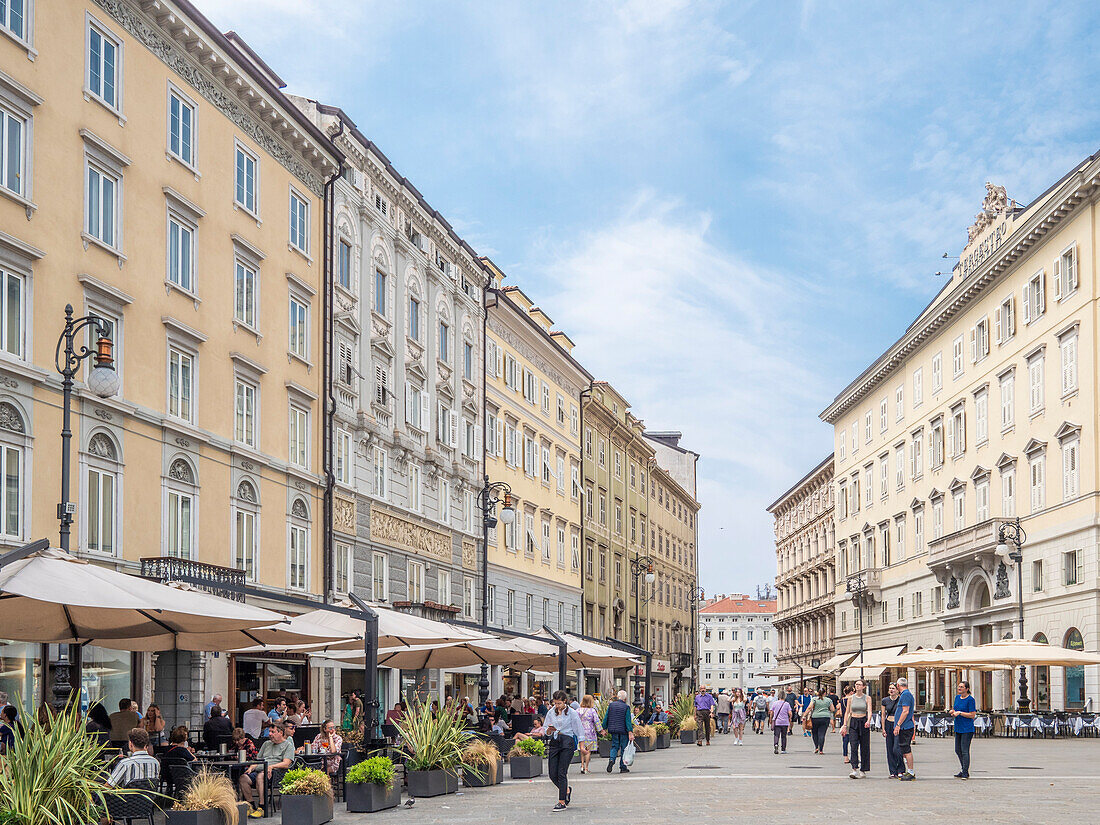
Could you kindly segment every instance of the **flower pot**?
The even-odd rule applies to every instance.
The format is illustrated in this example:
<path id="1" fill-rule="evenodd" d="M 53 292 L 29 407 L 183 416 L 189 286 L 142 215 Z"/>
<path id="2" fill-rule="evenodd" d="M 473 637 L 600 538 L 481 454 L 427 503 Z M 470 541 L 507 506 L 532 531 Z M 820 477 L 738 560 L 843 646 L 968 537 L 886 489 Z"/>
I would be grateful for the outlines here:
<path id="1" fill-rule="evenodd" d="M 370 782 L 364 783 L 345 783 L 345 798 L 348 812 L 365 813 L 375 812 L 398 806 L 401 800 L 401 784 L 395 779 L 393 786 L 388 788 L 384 785 Z"/>
<path id="2" fill-rule="evenodd" d="M 543 771 L 543 761 L 541 756 L 535 755 L 527 755 L 523 756 L 513 756 L 509 758 L 509 764 L 510 778 L 515 779 L 534 778 L 542 775 Z"/>
<path id="3" fill-rule="evenodd" d="M 283 794 L 281 798 L 282 825 L 322 825 L 332 820 L 334 811 L 333 797 L 326 795 L 298 794 Z"/>
<path id="4" fill-rule="evenodd" d="M 409 796 L 414 798 L 438 796 L 457 792 L 457 774 L 441 769 L 434 769 L 426 771 L 411 770 L 407 772 L 408 788 Z"/>
<path id="5" fill-rule="evenodd" d="M 670 747 L 671 737 L 671 733 L 661 733 L 663 734 L 658 734 L 656 744 L 656 749 L 666 749 Z"/>
<path id="6" fill-rule="evenodd" d="M 204 809 L 206 810 L 185 811 L 165 810 L 165 819 L 166 825 L 225 825 L 223 814 L 219 809 Z"/>
<path id="7" fill-rule="evenodd" d="M 688 745 L 695 744 L 697 731 L 693 730 L 682 730 L 680 733 L 680 743 Z"/>
<path id="8" fill-rule="evenodd" d="M 611 741 L 608 739 L 600 739 L 598 742 L 598 753 L 601 758 L 610 758 L 611 746 Z"/>
<path id="9" fill-rule="evenodd" d="M 642 753 L 653 751 L 655 748 L 654 740 L 648 737 L 640 736 L 642 737 L 636 736 L 634 742 L 637 752 Z"/>
<path id="10" fill-rule="evenodd" d="M 476 766 L 481 775 L 478 774 L 464 766 L 463 773 L 463 785 L 466 787 L 488 787 L 492 785 L 502 783 L 504 776 L 504 763 L 503 759 L 499 759 L 496 764 L 495 777 L 490 771 L 490 766 L 486 765 L 480 765 Z"/>

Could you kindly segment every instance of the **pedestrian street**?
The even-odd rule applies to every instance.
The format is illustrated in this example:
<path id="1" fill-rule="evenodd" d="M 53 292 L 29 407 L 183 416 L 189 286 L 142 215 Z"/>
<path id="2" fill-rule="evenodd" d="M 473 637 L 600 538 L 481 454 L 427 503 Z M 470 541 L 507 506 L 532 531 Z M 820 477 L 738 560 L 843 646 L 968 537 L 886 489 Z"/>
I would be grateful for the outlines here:
<path id="1" fill-rule="evenodd" d="M 851 780 L 840 753 L 840 735 L 829 732 L 824 756 L 814 756 L 811 740 L 796 727 L 785 754 L 774 756 L 770 732 L 760 735 L 747 732 L 744 747 L 734 747 L 732 735 L 716 736 L 709 748 L 674 744 L 669 749 L 639 754 L 629 774 L 605 773 L 606 760 L 593 759 L 594 773 L 582 776 L 574 764 L 569 771 L 574 799 L 559 820 L 597 825 L 639 822 L 730 822 L 759 824 L 890 821 L 894 825 L 965 822 L 985 825 L 1095 822 L 1100 798 L 1100 741 L 982 738 L 973 742 L 971 781 L 952 779 L 958 768 L 951 738 L 918 738 L 914 746 L 917 781 L 903 784 L 887 778 L 881 733 L 873 733 L 871 771 L 865 780 Z M 459 795 L 417 799 L 414 805 L 371 815 L 337 812 L 334 823 L 400 822 L 404 825 L 484 823 L 487 818 L 500 822 L 544 821 L 557 796 L 545 775 L 535 780 L 506 780 L 496 787 L 480 789 L 459 788 Z"/>

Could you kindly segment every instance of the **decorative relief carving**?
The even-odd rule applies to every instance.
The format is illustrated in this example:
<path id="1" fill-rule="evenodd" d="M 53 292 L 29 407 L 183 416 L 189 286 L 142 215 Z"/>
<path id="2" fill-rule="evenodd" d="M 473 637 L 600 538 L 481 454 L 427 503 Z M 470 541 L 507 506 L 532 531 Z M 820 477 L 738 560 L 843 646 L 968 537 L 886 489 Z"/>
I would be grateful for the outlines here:
<path id="1" fill-rule="evenodd" d="M 254 504 L 257 504 L 257 495 L 255 490 L 251 483 L 247 481 L 241 481 L 237 490 L 237 498 L 244 501 Z"/>
<path id="2" fill-rule="evenodd" d="M 948 587 L 948 596 L 947 609 L 953 609 L 958 608 L 960 603 L 959 584 L 959 580 L 952 575 Z"/>
<path id="3" fill-rule="evenodd" d="M 181 48 L 122 0 L 94 0 L 98 5 L 165 64 L 181 77 L 203 97 L 226 116 L 318 197 L 323 197 L 323 183 L 320 175 L 307 166 L 268 129 L 262 126 L 239 101 L 194 64 Z"/>
<path id="4" fill-rule="evenodd" d="M 309 514 L 305 503 L 301 498 L 297 498 L 292 502 L 291 515 L 296 518 L 303 519 L 309 519 Z"/>
<path id="5" fill-rule="evenodd" d="M 94 408 L 94 415 L 102 420 L 106 421 L 110 421 L 114 418 L 111 413 L 101 408 Z"/>
<path id="6" fill-rule="evenodd" d="M 968 243 L 974 240 L 985 228 L 989 226 L 1008 209 L 1009 201 L 1005 187 L 995 185 L 990 182 L 985 183 L 987 194 L 983 201 L 981 211 L 976 215 L 974 223 L 968 229 Z"/>
<path id="7" fill-rule="evenodd" d="M 488 328 L 537 369 L 550 377 L 553 382 L 564 389 L 570 397 L 577 397 L 580 391 L 552 365 L 529 345 L 520 339 L 496 319 L 490 317 L 487 321 Z"/>
<path id="8" fill-rule="evenodd" d="M 177 481 L 189 484 L 194 484 L 194 476 L 190 466 L 184 459 L 176 459 L 171 465 L 169 471 L 169 477 Z"/>
<path id="9" fill-rule="evenodd" d="M 1007 598 L 1010 594 L 1008 571 L 1005 564 L 1002 560 L 998 565 L 996 572 L 996 588 L 994 596 L 995 599 Z"/>
<path id="10" fill-rule="evenodd" d="M 0 385 L 7 387 L 11 389 L 18 389 L 19 385 L 17 381 L 11 377 L 4 375 L 6 376 L 0 376 Z"/>
<path id="11" fill-rule="evenodd" d="M 256 468 L 252 462 L 245 460 L 240 461 L 240 465 L 244 470 L 248 471 L 252 471 Z"/>
<path id="12" fill-rule="evenodd" d="M 0 403 L 0 428 L 18 433 L 25 433 L 25 425 L 22 416 L 18 411 L 11 403 Z"/>
<path id="13" fill-rule="evenodd" d="M 476 547 L 475 542 L 463 541 L 462 548 L 462 564 L 463 568 L 473 570 L 476 565 Z"/>
<path id="14" fill-rule="evenodd" d="M 190 442 L 186 439 L 177 436 L 174 440 L 176 444 L 182 448 L 186 449 L 190 447 Z"/>
<path id="15" fill-rule="evenodd" d="M 116 461 L 117 457 L 114 445 L 110 438 L 100 432 L 91 438 L 88 447 L 89 453 L 112 461 Z"/>
<path id="16" fill-rule="evenodd" d="M 370 519 L 370 536 L 373 540 L 420 555 L 424 555 L 447 561 L 451 559 L 451 539 L 450 535 L 406 520 L 382 510 L 376 506 L 371 508 Z"/>
<path id="17" fill-rule="evenodd" d="M 300 491 L 304 492 L 308 491 L 308 485 L 301 481 L 294 481 L 294 487 Z"/>
<path id="18" fill-rule="evenodd" d="M 343 532 L 353 534 L 356 532 L 356 507 L 355 502 L 341 497 L 334 497 L 333 504 L 333 508 L 334 528 Z"/>

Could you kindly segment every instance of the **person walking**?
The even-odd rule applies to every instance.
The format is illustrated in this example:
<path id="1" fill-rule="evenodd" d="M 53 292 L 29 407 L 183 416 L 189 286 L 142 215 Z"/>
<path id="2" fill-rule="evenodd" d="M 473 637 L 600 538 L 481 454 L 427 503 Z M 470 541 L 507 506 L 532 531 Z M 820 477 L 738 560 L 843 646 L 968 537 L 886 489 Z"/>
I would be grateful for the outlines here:
<path id="1" fill-rule="evenodd" d="M 746 703 L 744 693 L 741 688 L 734 689 L 731 704 L 731 713 L 730 722 L 733 734 L 735 737 L 734 745 L 739 746 L 743 746 L 743 742 L 744 728 L 747 717 L 746 710 Z"/>
<path id="2" fill-rule="evenodd" d="M 896 719 L 895 711 L 898 699 L 898 691 L 895 683 L 890 683 L 888 687 L 888 695 L 881 700 L 881 710 L 883 722 L 882 731 L 885 741 L 887 762 L 890 778 L 898 778 L 902 771 L 901 761 L 897 752 L 896 739 L 893 732 Z"/>
<path id="3" fill-rule="evenodd" d="M 578 744 L 584 737 L 584 728 L 580 717 L 576 710 L 570 707 L 566 691 L 558 690 L 552 696 L 552 706 L 547 713 L 544 724 L 545 735 L 549 738 L 548 773 L 550 779 L 558 791 L 558 800 L 551 812 L 560 812 L 565 811 L 571 800 L 571 788 L 568 783 L 568 769 Z"/>
<path id="4" fill-rule="evenodd" d="M 798 696 L 794 691 L 792 686 L 788 686 L 787 690 L 783 698 L 790 706 L 790 722 L 788 728 L 789 734 L 793 736 L 793 726 L 799 718 L 798 709 Z"/>
<path id="5" fill-rule="evenodd" d="M 732 702 L 729 694 L 723 689 L 719 691 L 716 699 L 717 719 L 717 732 L 721 734 L 728 734 L 730 731 L 730 717 L 732 710 Z"/>
<path id="6" fill-rule="evenodd" d="M 579 743 L 581 754 L 581 763 L 580 774 L 589 773 L 589 764 L 592 751 L 598 749 L 598 737 L 603 729 L 597 712 L 594 707 L 594 696 L 587 694 L 582 697 L 578 714 L 581 720 L 584 731 L 584 735 Z"/>
<path id="7" fill-rule="evenodd" d="M 814 698 L 811 693 L 809 686 L 804 686 L 801 694 L 798 698 L 800 715 L 803 719 L 807 715 Z M 804 725 L 804 736 L 812 736 L 811 727 Z"/>
<path id="8" fill-rule="evenodd" d="M 855 779 L 865 778 L 866 772 L 870 771 L 870 719 L 873 713 L 873 701 L 866 693 L 866 683 L 860 679 L 855 682 L 853 694 L 848 698 L 844 721 L 841 732 L 849 736 L 851 770 L 849 777 Z"/>
<path id="9" fill-rule="evenodd" d="M 778 755 L 781 751 L 779 746 L 782 745 L 782 753 L 786 753 L 787 739 L 793 713 L 790 703 L 777 695 L 772 702 L 768 710 L 768 719 L 773 731 L 773 752 Z"/>
<path id="10" fill-rule="evenodd" d="M 758 691 L 752 700 L 753 712 L 753 730 L 759 735 L 763 734 L 764 725 L 767 719 L 768 699 L 765 691 Z"/>
<path id="11" fill-rule="evenodd" d="M 811 733 L 813 740 L 816 754 L 823 754 L 823 750 L 827 731 L 835 714 L 835 708 L 831 699 L 827 696 L 824 687 L 818 689 L 817 696 L 809 702 L 804 712 L 808 714 L 811 722 Z"/>
<path id="12" fill-rule="evenodd" d="M 606 769 L 606 773 L 611 773 L 618 757 L 620 773 L 628 773 L 629 769 L 622 760 L 622 756 L 628 742 L 634 740 L 633 729 L 633 718 L 627 701 L 627 693 L 624 689 L 617 692 L 616 699 L 609 704 L 602 721 L 602 726 L 611 736 L 610 758 Z"/>
<path id="13" fill-rule="evenodd" d="M 696 743 L 700 748 L 703 744 L 699 731 L 704 732 L 707 746 L 711 745 L 711 731 L 710 724 L 711 716 L 716 706 L 715 698 L 702 686 L 695 697 L 694 706 L 697 725 Z"/>
<path id="14" fill-rule="evenodd" d="M 841 725 L 843 763 L 849 764 L 849 752 L 850 738 L 843 726 L 848 701 L 854 691 L 851 685 L 846 685 L 843 690 L 843 698 L 839 700 L 837 715 Z"/>
<path id="15" fill-rule="evenodd" d="M 975 732 L 975 719 L 977 715 L 977 710 L 975 700 L 970 691 L 969 681 L 962 680 L 958 683 L 956 696 L 950 713 L 954 720 L 955 751 L 960 763 L 961 771 L 955 774 L 955 778 L 965 780 L 969 779 L 970 756 L 970 748 Z"/>
<path id="16" fill-rule="evenodd" d="M 898 701 L 895 707 L 895 721 L 894 734 L 896 739 L 895 748 L 905 762 L 905 770 L 898 778 L 903 781 L 910 781 L 915 780 L 914 763 L 911 747 L 915 733 L 915 700 L 913 694 L 908 690 L 907 679 L 900 677 L 897 681 L 897 686 L 899 693 Z"/>

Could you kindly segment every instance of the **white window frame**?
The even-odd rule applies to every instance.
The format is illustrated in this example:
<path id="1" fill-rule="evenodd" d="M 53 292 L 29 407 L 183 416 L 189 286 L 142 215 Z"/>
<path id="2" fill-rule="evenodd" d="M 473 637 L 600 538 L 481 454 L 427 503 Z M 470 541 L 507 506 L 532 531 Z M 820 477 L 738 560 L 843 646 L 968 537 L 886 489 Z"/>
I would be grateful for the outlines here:
<path id="1" fill-rule="evenodd" d="M 374 496 L 383 501 L 387 500 L 388 492 L 388 455 L 386 451 L 380 447 L 375 446 L 372 457 L 373 461 Z"/>
<path id="2" fill-rule="evenodd" d="M 310 254 L 311 204 L 310 199 L 294 187 L 290 185 L 288 199 L 288 243 L 290 248 L 309 258 Z"/>
<path id="3" fill-rule="evenodd" d="M 952 356 L 953 376 L 956 380 L 964 374 L 964 347 L 963 336 L 959 335 L 953 340 L 952 347 Z M 972 329 L 971 334 L 974 334 Z"/>
<path id="4" fill-rule="evenodd" d="M 198 107 L 194 99 L 187 95 L 175 84 L 169 81 L 167 89 L 166 122 L 166 157 L 179 162 L 192 172 L 197 174 L 197 140 L 199 132 L 197 123 Z M 180 114 L 180 133 L 177 138 L 173 131 L 174 118 L 173 111 L 173 101 L 178 101 Z M 190 114 L 190 121 L 186 128 L 190 130 L 184 141 L 184 111 Z M 178 139 L 178 147 L 172 144 Z"/>
<path id="5" fill-rule="evenodd" d="M 407 474 L 408 480 L 406 495 L 408 509 L 414 513 L 418 513 L 422 511 L 423 499 L 423 494 L 422 471 L 420 465 L 409 461 Z"/>
<path id="6" fill-rule="evenodd" d="M 234 148 L 233 202 L 235 207 L 243 210 L 259 222 L 260 219 L 260 161 L 259 156 L 242 143 L 240 139 L 235 139 Z M 248 186 L 248 161 L 251 161 L 252 177 L 252 187 Z M 238 177 L 242 158 L 244 162 L 243 167 L 244 181 L 239 184 Z M 244 200 L 240 199 L 239 185 L 244 194 Z"/>
<path id="7" fill-rule="evenodd" d="M 93 15 L 86 13 L 85 17 L 84 54 L 84 92 L 85 98 L 101 104 L 123 121 L 124 80 L 125 76 L 124 65 L 125 56 L 123 40 Z M 113 46 L 115 55 L 114 74 L 114 101 L 108 100 L 104 93 L 105 89 L 102 53 L 99 65 L 100 73 L 100 90 L 92 89 L 92 34 L 93 30 L 103 39 Z"/>
<path id="8" fill-rule="evenodd" d="M 192 297 L 196 295 L 197 251 L 197 223 L 183 213 L 183 210 L 174 208 L 170 201 L 167 211 L 166 222 L 166 241 L 165 252 L 166 258 L 165 283 L 168 288 L 179 290 Z M 173 251 L 173 238 L 178 238 L 178 249 Z"/>
<path id="9" fill-rule="evenodd" d="M 260 514 L 259 489 L 254 479 L 249 477 L 240 479 L 234 488 L 232 500 L 232 536 L 230 566 L 244 571 L 246 581 L 258 582 L 260 558 L 260 527 L 261 523 Z M 250 534 L 251 546 L 242 546 L 242 527 Z M 247 496 L 241 496 L 241 489 L 247 484 L 255 501 L 249 500 Z"/>
<path id="10" fill-rule="evenodd" d="M 95 430 L 89 438 L 87 445 L 81 454 L 82 485 L 81 516 L 82 527 L 81 531 L 82 547 L 86 552 L 115 557 L 121 556 L 120 540 L 124 531 L 120 530 L 123 500 L 121 495 L 122 477 L 122 465 L 117 438 L 102 430 Z M 92 529 L 98 522 L 101 529 L 104 513 L 110 518 L 110 534 L 106 542 L 110 549 L 105 551 L 102 538 L 93 546 Z M 93 449 L 93 440 L 103 440 L 109 442 L 109 455 Z M 111 501 L 109 507 L 104 507 L 102 494 L 107 479 L 110 487 Z M 93 510 L 91 490 L 94 482 L 97 488 L 99 506 Z M 4 458 L 3 452 L 5 445 L 0 444 L 0 461 Z"/>
<path id="11" fill-rule="evenodd" d="M 465 576 L 463 579 L 463 608 L 462 612 L 465 619 L 472 620 L 474 617 L 476 605 L 475 590 L 475 582 L 473 577 Z"/>
<path id="12" fill-rule="evenodd" d="M 354 567 L 353 548 L 350 543 L 341 541 L 334 541 L 333 580 L 333 590 L 339 594 L 346 594 L 353 589 L 353 571 Z"/>
<path id="13" fill-rule="evenodd" d="M 162 556 L 192 560 L 196 557 L 196 540 L 198 533 L 198 496 L 199 490 L 198 479 L 193 461 L 176 454 L 169 461 L 163 481 Z M 183 502 L 188 502 L 186 523 L 187 539 L 186 555 L 181 549 L 185 521 L 178 516 L 183 512 Z M 187 467 L 187 479 L 182 479 L 174 469 L 177 462 L 181 462 Z M 170 527 L 174 510 L 176 517 L 176 528 L 175 535 Z M 173 553 L 172 544 L 175 539 L 177 551 Z"/>
<path id="14" fill-rule="evenodd" d="M 27 209 L 31 211 L 31 150 L 33 146 L 33 119 L 27 101 L 34 105 L 42 101 L 39 97 L 29 98 L 25 95 L 11 92 L 0 83 L 0 194 L 10 195 Z M 19 127 L 19 138 L 14 147 L 19 154 L 14 165 L 8 151 L 13 147 L 9 131 L 14 123 Z M 25 91 L 21 85 L 14 88 L 19 92 Z M 25 94 L 31 94 L 28 89 Z"/>
<path id="15" fill-rule="evenodd" d="M 1030 456 L 1028 461 L 1029 473 L 1029 496 L 1032 513 L 1036 513 L 1046 508 L 1046 487 L 1045 456 L 1044 452 L 1037 452 Z"/>
<path id="16" fill-rule="evenodd" d="M 251 261 L 237 254 L 234 259 L 234 322 L 254 332 L 259 329 L 259 270 Z"/>
<path id="17" fill-rule="evenodd" d="M 1027 358 L 1029 401 L 1029 416 L 1034 416 L 1043 412 L 1045 408 L 1045 346 Z"/>
<path id="18" fill-rule="evenodd" d="M 28 56 L 33 58 L 37 53 L 30 47 L 31 34 L 33 30 L 34 8 L 35 0 L 24 0 L 21 17 L 18 27 L 13 23 L 15 11 L 8 3 L 4 14 L 0 15 L 0 26 L 8 36 L 13 38 L 28 51 Z"/>
<path id="19" fill-rule="evenodd" d="M 346 487 L 354 487 L 355 476 L 354 467 L 354 454 L 352 436 L 348 431 L 338 427 L 335 432 L 334 443 L 334 466 L 336 483 Z"/>
<path id="20" fill-rule="evenodd" d="M 308 469 L 310 465 L 310 409 L 292 399 L 288 404 L 288 457 L 289 463 L 300 468 Z"/>
<path id="21" fill-rule="evenodd" d="M 943 382 L 942 357 L 942 352 L 938 352 L 932 357 L 931 368 L 931 373 L 932 393 L 934 395 L 942 390 Z"/>
<path id="22" fill-rule="evenodd" d="M 167 390 L 166 411 L 169 416 L 188 423 L 195 423 L 197 376 L 197 354 L 191 350 L 180 346 L 170 340 L 167 350 L 166 385 Z M 179 365 L 173 374 L 173 360 Z M 178 386 L 173 380 L 174 375 L 179 377 Z M 184 372 L 185 365 L 187 378 L 185 387 Z"/>
<path id="23" fill-rule="evenodd" d="M 406 579 L 406 600 L 415 603 L 423 603 L 425 600 L 425 593 L 424 589 L 425 585 L 425 565 L 421 562 L 410 560 L 407 560 Z"/>
<path id="24" fill-rule="evenodd" d="M 916 409 L 923 405 L 923 368 L 916 368 L 913 374 L 913 408 Z"/>
<path id="25" fill-rule="evenodd" d="M 1061 445 L 1062 459 L 1063 491 L 1063 501 L 1069 501 L 1079 496 L 1080 492 L 1080 436 L 1073 436 L 1062 441 Z"/>
<path id="26" fill-rule="evenodd" d="M 988 404 L 989 396 L 987 388 L 983 388 L 974 393 L 975 415 L 975 442 L 976 446 L 981 446 L 988 442 Z"/>
<path id="27" fill-rule="evenodd" d="M 1002 468 L 1001 473 L 1001 515 L 1008 518 L 1015 517 L 1017 511 L 1016 502 L 1017 495 L 1016 474 L 1016 469 L 1015 465 L 1010 465 Z"/>
<path id="28" fill-rule="evenodd" d="M 258 442 L 258 423 L 261 419 L 259 413 L 259 385 L 237 374 L 234 379 L 234 440 L 251 448 L 257 448 Z"/>
<path id="29" fill-rule="evenodd" d="M 376 551 L 372 551 L 371 594 L 375 601 L 387 602 L 389 598 L 389 577 L 388 554 Z"/>
<path id="30" fill-rule="evenodd" d="M 1061 387 L 1061 397 L 1064 399 L 1076 393 L 1079 388 L 1079 344 L 1078 327 L 1076 323 L 1067 331 L 1062 333 L 1058 336 L 1059 344 Z"/>
<path id="31" fill-rule="evenodd" d="M 1024 322 L 1027 326 L 1045 315 L 1045 270 L 1040 270 L 1029 279 L 1023 288 L 1024 302 Z"/>
<path id="32" fill-rule="evenodd" d="M 306 591 L 310 588 L 311 570 L 310 558 L 311 554 L 309 521 L 292 515 L 288 517 L 287 530 L 287 554 L 286 558 L 287 570 L 287 589 L 298 591 Z M 296 567 L 301 567 L 300 579 L 296 571 Z"/>
<path id="33" fill-rule="evenodd" d="M 897 386 L 895 393 L 895 421 L 899 422 L 903 421 L 905 412 L 904 397 L 904 383 Z"/>

